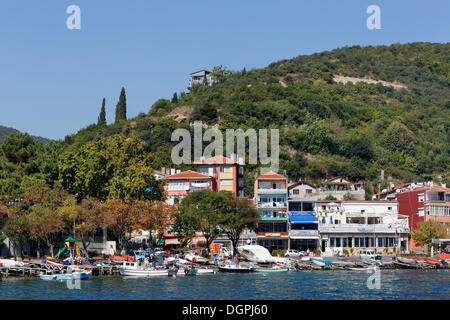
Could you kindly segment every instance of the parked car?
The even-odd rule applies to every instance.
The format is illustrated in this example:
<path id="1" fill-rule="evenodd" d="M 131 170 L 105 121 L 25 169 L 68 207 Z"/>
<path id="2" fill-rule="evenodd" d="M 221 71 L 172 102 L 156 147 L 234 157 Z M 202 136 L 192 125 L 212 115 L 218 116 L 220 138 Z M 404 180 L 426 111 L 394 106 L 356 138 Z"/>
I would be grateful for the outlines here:
<path id="1" fill-rule="evenodd" d="M 292 257 L 296 258 L 304 256 L 303 255 L 303 253 L 299 252 L 300 251 L 289 249 L 291 250 L 286 250 L 285 255 L 283 256 L 288 257 Z"/>
<path id="2" fill-rule="evenodd" d="M 360 257 L 363 262 L 370 264 L 376 264 L 380 265 L 382 257 L 373 250 L 362 250 L 360 253 Z"/>

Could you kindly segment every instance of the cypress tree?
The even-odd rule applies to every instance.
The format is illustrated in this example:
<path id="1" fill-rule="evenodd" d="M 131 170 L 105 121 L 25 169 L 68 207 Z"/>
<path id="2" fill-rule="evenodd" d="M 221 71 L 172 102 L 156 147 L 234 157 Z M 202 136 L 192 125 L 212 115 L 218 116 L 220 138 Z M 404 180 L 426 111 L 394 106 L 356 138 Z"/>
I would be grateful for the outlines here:
<path id="1" fill-rule="evenodd" d="M 103 98 L 102 105 L 100 113 L 98 117 L 98 123 L 96 124 L 101 125 L 106 124 L 106 119 L 105 102 L 105 98 Z"/>
<path id="2" fill-rule="evenodd" d="M 174 104 L 178 103 L 178 98 L 177 93 L 174 93 L 173 97 L 172 98 L 171 103 Z"/>
<path id="3" fill-rule="evenodd" d="M 124 87 L 122 87 L 120 95 L 119 101 L 116 106 L 116 116 L 115 121 L 116 123 L 121 120 L 126 120 L 126 96 Z"/>

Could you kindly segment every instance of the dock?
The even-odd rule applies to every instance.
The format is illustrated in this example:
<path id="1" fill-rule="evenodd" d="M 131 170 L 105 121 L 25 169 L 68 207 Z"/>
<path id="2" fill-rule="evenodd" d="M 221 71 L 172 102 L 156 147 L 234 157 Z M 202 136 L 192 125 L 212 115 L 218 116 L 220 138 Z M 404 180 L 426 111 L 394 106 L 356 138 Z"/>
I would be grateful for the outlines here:
<path id="1" fill-rule="evenodd" d="M 69 266 L 71 265 L 57 265 L 35 262 L 27 263 L 23 266 L 5 267 L 0 267 L 0 276 L 3 277 L 15 276 L 28 277 L 33 277 L 43 275 L 62 274 L 66 273 Z M 91 271 L 93 276 L 110 275 L 115 275 L 119 274 L 119 266 L 114 265 L 106 266 L 78 265 L 77 267 L 87 270 Z"/>

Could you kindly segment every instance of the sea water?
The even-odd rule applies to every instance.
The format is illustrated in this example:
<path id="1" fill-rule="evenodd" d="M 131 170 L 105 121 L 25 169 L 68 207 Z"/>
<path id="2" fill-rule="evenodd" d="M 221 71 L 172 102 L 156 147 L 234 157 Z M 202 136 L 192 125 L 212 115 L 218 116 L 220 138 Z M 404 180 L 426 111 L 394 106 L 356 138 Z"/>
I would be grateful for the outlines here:
<path id="1" fill-rule="evenodd" d="M 150 299 L 177 300 L 187 299 L 192 300 L 225 300 L 242 299 L 299 300 L 308 299 L 345 300 L 352 299 L 385 300 L 400 299 L 404 300 L 427 299 L 446 300 L 450 299 L 450 270 L 380 270 L 379 277 L 379 288 L 372 288 L 368 283 L 368 278 L 372 275 L 362 271 L 330 270 L 318 270 L 309 272 L 258 273 L 248 274 L 235 274 L 219 273 L 215 275 L 200 275 L 193 277 L 179 277 L 175 278 L 163 277 L 141 278 L 131 278 L 119 276 L 98 276 L 81 282 L 79 289 L 74 289 L 64 281 L 45 281 L 38 278 L 3 278 L 0 282 L 0 300 L 13 299 L 27 300 L 40 299 L 66 299 L 99 300 L 121 299 L 142 300 Z"/>

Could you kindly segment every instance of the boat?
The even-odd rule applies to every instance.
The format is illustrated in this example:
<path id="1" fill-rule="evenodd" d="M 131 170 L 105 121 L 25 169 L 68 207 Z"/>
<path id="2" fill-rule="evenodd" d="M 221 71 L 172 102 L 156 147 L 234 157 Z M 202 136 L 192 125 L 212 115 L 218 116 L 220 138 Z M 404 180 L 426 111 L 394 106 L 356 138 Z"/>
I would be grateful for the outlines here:
<path id="1" fill-rule="evenodd" d="M 416 259 L 400 257 L 397 257 L 398 262 L 405 264 L 412 265 L 416 265 L 418 264 L 418 260 Z"/>
<path id="2" fill-rule="evenodd" d="M 324 266 L 333 264 L 331 260 L 325 260 L 321 258 L 317 258 L 311 257 L 310 260 L 311 261 L 315 264 L 319 266 Z"/>
<path id="3" fill-rule="evenodd" d="M 254 268 L 254 272 L 285 272 L 289 271 L 289 269 L 288 267 L 284 267 L 276 265 L 276 266 L 267 267 L 259 266 Z"/>
<path id="4" fill-rule="evenodd" d="M 243 266 L 239 264 L 229 263 L 226 264 L 218 267 L 220 272 L 239 273 L 249 273 L 254 271 L 254 270 L 253 266 Z"/>
<path id="5" fill-rule="evenodd" d="M 270 253 L 269 250 L 262 246 L 258 245 L 246 245 L 238 247 L 237 246 L 237 250 L 242 257 L 248 261 L 252 262 L 265 264 L 270 263 L 276 262 L 274 258 Z"/>
<path id="6" fill-rule="evenodd" d="M 0 266 L 5 267 L 3 268 L 18 267 L 24 266 L 24 263 L 21 261 L 17 261 L 9 259 L 0 259 Z"/>
<path id="7" fill-rule="evenodd" d="M 204 264 L 208 262 L 209 261 L 208 259 L 196 254 L 190 253 L 189 253 L 185 255 L 185 260 L 186 260 L 193 263 L 202 263 Z"/>
<path id="8" fill-rule="evenodd" d="M 345 269 L 353 271 L 364 271 L 371 270 L 374 268 L 372 267 L 348 267 Z"/>
<path id="9" fill-rule="evenodd" d="M 84 270 L 77 267 L 69 267 L 67 271 L 67 273 L 61 274 L 44 275 L 40 275 L 40 279 L 45 280 L 85 280 L 89 279 L 91 275 L 91 271 Z"/>
<path id="10" fill-rule="evenodd" d="M 213 269 L 203 268 L 194 268 L 184 269 L 186 268 L 174 269 L 175 268 L 168 269 L 161 266 L 159 267 L 152 267 L 149 265 L 143 265 L 138 262 L 124 262 L 122 267 L 119 270 L 120 274 L 124 276 L 138 276 L 142 277 L 165 276 L 174 276 L 172 275 L 183 276 L 188 275 L 188 276 L 204 274 L 215 274 L 217 271 Z"/>

